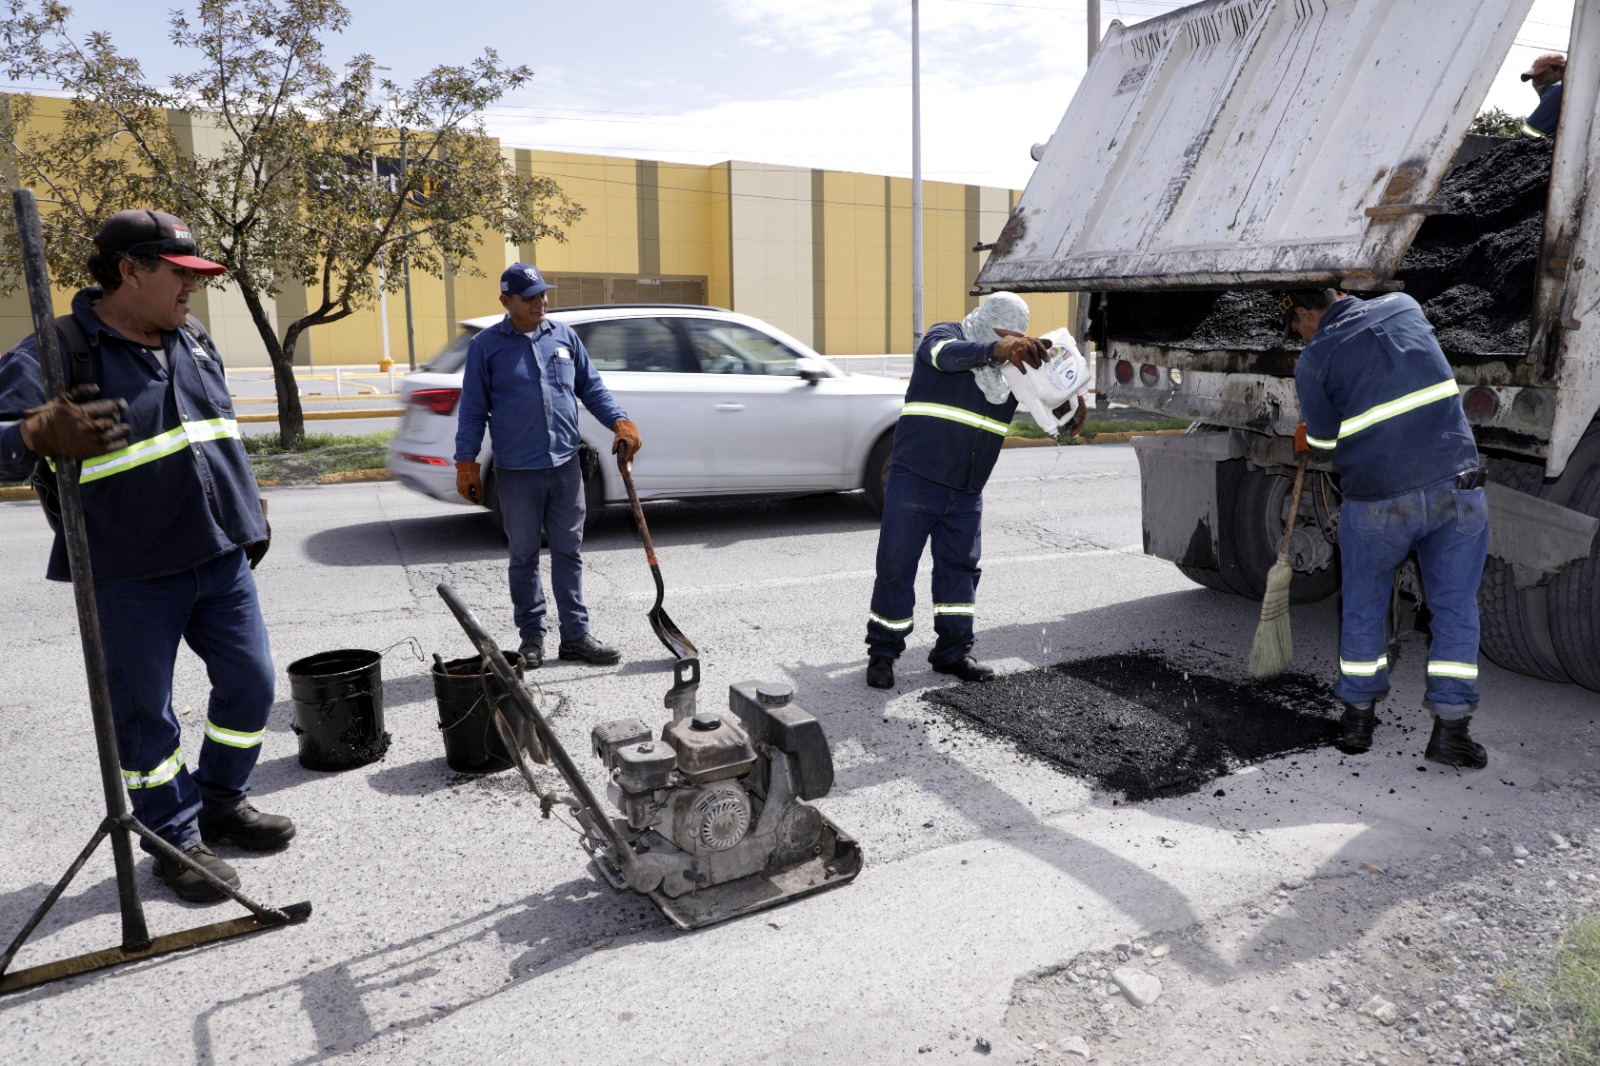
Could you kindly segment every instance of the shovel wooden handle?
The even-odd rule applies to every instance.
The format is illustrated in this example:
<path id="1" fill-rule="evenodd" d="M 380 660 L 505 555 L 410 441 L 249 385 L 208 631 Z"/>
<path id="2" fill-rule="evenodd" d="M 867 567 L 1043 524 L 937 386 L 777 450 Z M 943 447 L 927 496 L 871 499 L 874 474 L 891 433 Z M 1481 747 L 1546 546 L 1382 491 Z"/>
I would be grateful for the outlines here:
<path id="1" fill-rule="evenodd" d="M 1291 507 L 1280 546 L 1279 557 L 1287 557 L 1295 525 L 1303 483 L 1309 457 L 1309 453 L 1301 453 L 1291 495 Z"/>
<path id="2" fill-rule="evenodd" d="M 641 536 L 647 555 L 648 562 L 651 567 L 656 567 L 658 563 L 652 540 L 643 513 L 641 504 L 631 476 L 631 462 L 624 461 L 619 458 L 618 467 L 627 492 L 636 526 Z"/>

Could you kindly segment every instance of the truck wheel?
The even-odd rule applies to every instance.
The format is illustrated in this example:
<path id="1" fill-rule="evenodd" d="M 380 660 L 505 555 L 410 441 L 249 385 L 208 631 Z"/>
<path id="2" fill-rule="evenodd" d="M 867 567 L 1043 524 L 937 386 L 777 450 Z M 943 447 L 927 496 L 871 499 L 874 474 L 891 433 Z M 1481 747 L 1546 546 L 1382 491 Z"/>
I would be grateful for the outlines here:
<path id="1" fill-rule="evenodd" d="M 1588 557 L 1565 570 L 1549 584 L 1547 592 L 1549 630 L 1556 654 L 1571 679 L 1590 689 L 1600 691 L 1600 560 L 1595 553 L 1600 550 L 1600 534 L 1596 535 Z M 1576 485 L 1564 506 L 1591 516 L 1600 516 L 1600 425 L 1591 428 L 1573 456 L 1575 462 L 1581 457 L 1586 460 L 1581 470 L 1569 466 L 1558 483 L 1572 475 Z"/>
<path id="2" fill-rule="evenodd" d="M 876 442 L 870 452 L 865 466 L 863 480 L 863 501 L 873 514 L 881 516 L 884 504 L 888 467 L 893 448 L 894 432 L 892 428 Z"/>
<path id="3" fill-rule="evenodd" d="M 1479 590 L 1480 649 L 1485 656 L 1507 670 L 1556 683 L 1571 681 L 1557 656 L 1547 622 L 1547 585 L 1516 589 L 1511 566 L 1496 557 L 1488 557 Z M 1531 495 L 1543 495 L 1543 465 L 1533 461 L 1494 459 L 1487 464 L 1490 479 Z"/>
<path id="4" fill-rule="evenodd" d="M 1230 460 L 1219 478 L 1219 508 L 1223 516 L 1222 532 L 1228 536 L 1219 544 L 1222 577 L 1235 593 L 1258 601 L 1265 593 L 1268 572 L 1275 562 L 1284 530 L 1283 517 L 1294 479 L 1253 469 L 1243 460 Z M 1290 602 L 1297 604 L 1317 602 L 1339 591 L 1340 575 L 1337 560 L 1320 571 L 1294 573 L 1290 588 Z"/>
<path id="5" fill-rule="evenodd" d="M 1219 572 L 1212 570 L 1176 564 L 1179 571 L 1191 580 L 1203 586 L 1223 593 L 1234 593 L 1234 589 L 1230 586 Z"/>

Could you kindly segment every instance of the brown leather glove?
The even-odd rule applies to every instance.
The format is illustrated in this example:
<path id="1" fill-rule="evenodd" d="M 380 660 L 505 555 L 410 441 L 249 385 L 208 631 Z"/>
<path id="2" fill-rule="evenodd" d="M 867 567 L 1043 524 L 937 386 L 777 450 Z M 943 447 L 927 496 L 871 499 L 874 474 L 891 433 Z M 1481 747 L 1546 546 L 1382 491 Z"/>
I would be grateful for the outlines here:
<path id="1" fill-rule="evenodd" d="M 94 384 L 81 384 L 59 395 L 43 405 L 26 411 L 19 427 L 23 445 L 34 455 L 81 460 L 102 455 L 124 444 L 130 429 L 121 419 L 128 406 L 123 399 L 94 400 L 100 388 Z"/>
<path id="2" fill-rule="evenodd" d="M 627 464 L 641 450 L 642 444 L 635 425 L 631 420 L 621 419 L 614 425 L 615 436 L 611 453 L 617 457 L 619 464 Z"/>
<path id="3" fill-rule="evenodd" d="M 1087 419 L 1088 409 L 1086 398 L 1080 395 L 1076 400 L 1076 411 L 1070 420 L 1064 424 L 1063 431 L 1070 436 L 1078 436 Z M 1063 412 L 1058 408 L 1054 413 L 1059 417 Z"/>
<path id="4" fill-rule="evenodd" d="M 481 503 L 483 495 L 481 476 L 481 467 L 478 462 L 456 462 L 457 472 L 456 488 L 459 494 L 470 502 L 475 503 Z"/>
<path id="5" fill-rule="evenodd" d="M 1309 452 L 1311 449 L 1307 441 L 1306 432 L 1306 425 L 1303 421 L 1296 429 L 1294 437 L 1294 448 L 1297 455 Z"/>
<path id="6" fill-rule="evenodd" d="M 1041 366 L 1045 355 L 1048 350 L 1048 345 L 1041 341 L 1010 330 L 995 329 L 1001 338 L 995 345 L 994 357 L 997 361 L 1010 362 L 1019 372 L 1026 373 L 1028 368 Z"/>
<path id="7" fill-rule="evenodd" d="M 267 502 L 262 498 L 260 502 L 266 534 L 266 539 L 248 544 L 244 549 L 250 569 L 254 570 L 267 553 L 271 542 L 271 531 L 270 524 L 267 520 Z"/>

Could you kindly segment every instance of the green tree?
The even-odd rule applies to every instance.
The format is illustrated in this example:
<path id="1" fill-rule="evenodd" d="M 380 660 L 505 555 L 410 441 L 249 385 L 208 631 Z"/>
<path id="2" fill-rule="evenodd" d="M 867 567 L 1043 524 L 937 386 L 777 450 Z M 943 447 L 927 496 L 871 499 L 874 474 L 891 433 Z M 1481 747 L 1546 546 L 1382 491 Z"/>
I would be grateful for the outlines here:
<path id="1" fill-rule="evenodd" d="M 273 363 L 282 439 L 291 447 L 303 436 L 303 415 L 293 375 L 294 349 L 305 330 L 342 319 L 377 299 L 381 276 L 390 292 L 402 287 L 403 267 L 440 277 L 447 268 L 472 274 L 481 243 L 560 241 L 582 212 L 550 178 L 519 174 L 484 131 L 480 111 L 533 77 L 527 66 L 505 67 L 493 49 L 464 66 L 438 66 L 408 86 L 376 79 L 374 58 L 363 54 L 338 69 L 326 63 L 322 39 L 346 29 L 351 17 L 339 0 L 201 0 L 193 18 L 173 12 L 170 37 L 184 72 L 158 87 L 101 32 L 76 41 L 69 31 L 70 9 L 52 0 L 7 0 L 2 68 L 11 80 L 52 83 L 70 94 L 61 130 L 45 130 L 29 121 L 36 102 L 25 96 L 0 97 L 0 134 L 11 146 L 7 169 L 44 203 L 47 256 L 53 276 L 62 284 L 86 284 L 87 239 L 110 213 L 130 207 L 154 207 L 180 216 L 197 232 L 203 254 L 230 268 L 224 282 L 237 286 Z M 15 225 L 5 225 L 0 236 L 0 289 L 13 290 L 22 282 Z M 298 285 L 308 291 L 306 313 L 275 328 L 268 308 L 277 294 Z"/>
<path id="2" fill-rule="evenodd" d="M 1496 107 L 1490 107 L 1479 113 L 1473 120 L 1469 127 L 1468 133 L 1500 137 L 1516 137 L 1520 135 L 1522 119 Z"/>

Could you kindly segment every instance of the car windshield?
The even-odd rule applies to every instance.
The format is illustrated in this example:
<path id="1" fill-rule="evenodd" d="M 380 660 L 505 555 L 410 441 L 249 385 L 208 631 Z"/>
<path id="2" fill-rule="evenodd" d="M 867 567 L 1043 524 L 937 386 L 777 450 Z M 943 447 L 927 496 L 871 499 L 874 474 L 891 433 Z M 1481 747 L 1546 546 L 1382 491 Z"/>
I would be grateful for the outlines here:
<path id="1" fill-rule="evenodd" d="M 478 331 L 474 328 L 463 328 L 461 332 L 443 349 L 424 365 L 423 369 L 434 372 L 447 373 L 458 371 L 464 366 L 469 342 Z"/>

